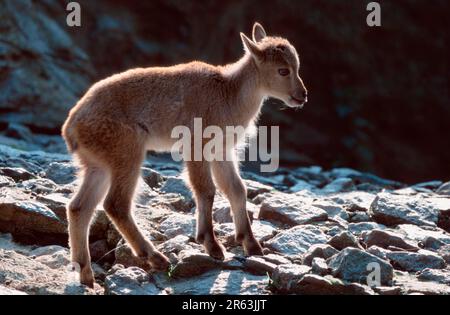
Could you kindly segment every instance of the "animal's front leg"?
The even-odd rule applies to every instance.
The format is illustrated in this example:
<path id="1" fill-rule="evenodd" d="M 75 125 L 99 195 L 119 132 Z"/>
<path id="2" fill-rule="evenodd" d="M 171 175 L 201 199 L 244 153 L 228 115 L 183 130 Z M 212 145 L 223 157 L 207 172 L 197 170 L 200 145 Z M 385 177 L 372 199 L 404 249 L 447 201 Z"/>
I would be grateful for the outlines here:
<path id="1" fill-rule="evenodd" d="M 213 230 L 212 209 L 215 193 L 215 187 L 211 177 L 211 174 L 209 162 L 203 161 L 197 162 L 187 162 L 187 166 L 190 185 L 195 197 L 197 209 L 197 226 L 196 241 L 204 245 L 205 249 L 209 255 L 217 259 L 223 260 L 224 258 L 223 248 L 217 240 Z"/>
<path id="2" fill-rule="evenodd" d="M 239 175 L 237 167 L 233 161 L 214 161 L 212 167 L 214 178 L 219 188 L 226 196 L 230 203 L 236 230 L 236 241 L 242 244 L 247 255 L 263 255 L 262 248 L 254 236 L 251 228 L 251 224 L 246 207 L 246 189 L 244 184 Z"/>

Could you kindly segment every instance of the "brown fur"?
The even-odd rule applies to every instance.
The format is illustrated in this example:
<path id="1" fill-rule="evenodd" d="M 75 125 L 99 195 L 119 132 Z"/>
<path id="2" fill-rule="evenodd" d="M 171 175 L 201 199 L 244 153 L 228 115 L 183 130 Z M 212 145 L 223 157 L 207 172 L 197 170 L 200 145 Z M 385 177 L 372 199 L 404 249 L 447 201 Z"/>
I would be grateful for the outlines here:
<path id="1" fill-rule="evenodd" d="M 286 39 L 266 36 L 262 26 L 256 23 L 253 29 L 253 41 L 241 33 L 246 53 L 239 61 L 231 65 L 215 67 L 201 62 L 193 62 L 165 68 L 138 68 L 118 74 L 94 84 L 71 111 L 61 131 L 69 149 L 78 158 L 82 167 L 83 184 L 68 206 L 70 241 L 72 260 L 81 266 L 80 282 L 92 286 L 94 281 L 88 247 L 88 236 L 89 224 L 96 205 L 106 196 L 104 203 L 105 210 L 136 254 L 147 259 L 155 269 L 166 269 L 169 264 L 168 259 L 143 237 L 131 216 L 131 204 L 141 165 L 147 150 L 168 151 L 176 140 L 170 138 L 172 129 L 179 124 L 192 128 L 194 117 L 201 117 L 204 125 L 252 127 L 258 115 L 264 98 L 268 96 L 277 97 L 292 106 L 302 105 L 298 100 L 306 101 L 306 90 L 298 74 L 299 60 L 295 50 Z M 224 251 L 214 235 L 211 214 L 216 185 L 230 201 L 236 228 L 236 237 L 249 255 L 262 255 L 262 248 L 254 237 L 246 209 L 246 189 L 234 161 L 214 162 L 186 162 L 190 186 L 196 199 L 198 217 L 197 224 L 197 239 L 211 256 L 222 259 Z M 288 68 L 292 72 L 287 78 L 278 74 L 278 68 Z"/>

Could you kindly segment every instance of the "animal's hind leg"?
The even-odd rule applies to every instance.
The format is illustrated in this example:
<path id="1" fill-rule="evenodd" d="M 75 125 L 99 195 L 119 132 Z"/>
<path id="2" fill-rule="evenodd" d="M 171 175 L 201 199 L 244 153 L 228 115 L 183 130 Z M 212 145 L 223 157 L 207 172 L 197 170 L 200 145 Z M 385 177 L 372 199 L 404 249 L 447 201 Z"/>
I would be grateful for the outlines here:
<path id="1" fill-rule="evenodd" d="M 68 205 L 67 214 L 69 225 L 69 240 L 71 251 L 71 261 L 79 264 L 80 270 L 80 282 L 88 286 L 93 287 L 94 282 L 94 278 L 90 262 L 90 256 L 88 244 L 89 227 L 92 216 L 97 205 L 105 195 L 107 187 L 108 181 L 107 173 L 101 168 L 93 166 L 87 166 L 84 171 L 83 182 L 78 192 Z"/>
<path id="2" fill-rule="evenodd" d="M 124 238 L 130 245 L 136 255 L 142 258 L 147 259 L 154 269 L 159 270 L 167 270 L 170 264 L 168 259 L 154 247 L 152 243 L 145 238 L 137 226 L 132 216 L 131 209 L 134 192 L 140 173 L 140 165 L 143 158 L 143 154 L 133 154 L 133 152 L 126 152 L 129 154 L 120 161 L 116 161 L 114 167 L 111 168 L 111 184 L 110 189 L 105 200 L 104 206 L 105 210 L 112 220 Z"/>

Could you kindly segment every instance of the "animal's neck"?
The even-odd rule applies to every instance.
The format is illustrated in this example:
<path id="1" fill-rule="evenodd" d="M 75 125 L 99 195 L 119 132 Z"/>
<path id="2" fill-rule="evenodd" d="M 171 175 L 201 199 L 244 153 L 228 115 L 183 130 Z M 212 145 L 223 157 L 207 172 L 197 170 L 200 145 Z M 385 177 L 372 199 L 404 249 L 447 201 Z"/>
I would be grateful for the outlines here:
<path id="1" fill-rule="evenodd" d="M 233 116 L 236 124 L 240 124 L 246 127 L 254 121 L 259 114 L 264 96 L 261 89 L 260 79 L 258 70 L 254 60 L 250 55 L 247 54 L 238 61 L 232 65 L 228 66 L 225 73 L 229 80 L 230 87 L 230 91 L 234 91 L 232 93 L 233 102 L 229 105 L 234 106 L 231 110 Z"/>

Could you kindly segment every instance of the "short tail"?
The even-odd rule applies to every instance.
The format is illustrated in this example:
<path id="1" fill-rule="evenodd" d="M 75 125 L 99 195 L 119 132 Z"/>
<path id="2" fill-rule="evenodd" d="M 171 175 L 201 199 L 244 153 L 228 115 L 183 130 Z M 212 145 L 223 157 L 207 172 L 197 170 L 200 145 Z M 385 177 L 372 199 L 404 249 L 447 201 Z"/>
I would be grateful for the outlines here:
<path id="1" fill-rule="evenodd" d="M 77 143 L 75 134 L 73 129 L 71 116 L 70 118 L 70 115 L 69 117 L 64 124 L 62 128 L 62 136 L 65 140 L 68 150 L 70 153 L 74 153 L 78 148 L 78 143 Z"/>

